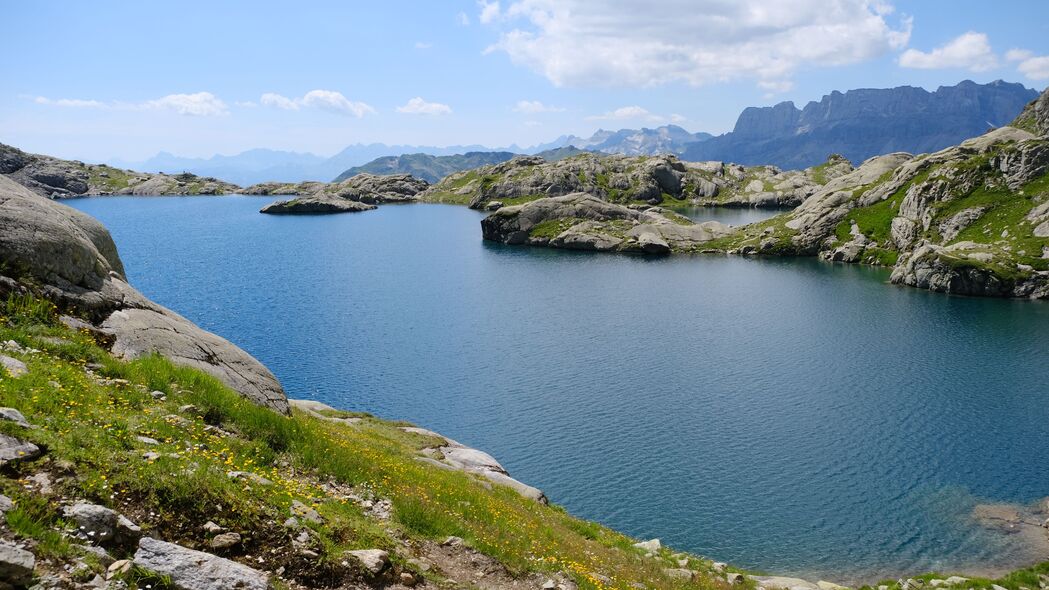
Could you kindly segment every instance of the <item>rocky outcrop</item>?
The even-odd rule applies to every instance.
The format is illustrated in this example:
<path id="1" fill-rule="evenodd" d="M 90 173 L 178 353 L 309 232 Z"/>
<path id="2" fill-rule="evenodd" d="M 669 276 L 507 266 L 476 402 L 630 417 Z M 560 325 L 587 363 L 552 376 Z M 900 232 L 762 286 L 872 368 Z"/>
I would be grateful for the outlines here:
<path id="1" fill-rule="evenodd" d="M 942 87 L 933 92 L 907 86 L 888 89 L 862 89 L 832 93 L 799 109 L 789 101 L 770 107 L 744 109 L 732 132 L 689 145 L 682 153 L 683 158 L 691 160 L 729 160 L 749 165 L 772 164 L 788 169 L 812 166 L 822 161 L 830 153 L 839 153 L 852 162 L 861 162 L 877 155 L 900 151 L 917 153 L 937 151 L 987 131 L 988 127 L 1007 125 L 1038 93 L 1021 85 L 996 81 L 985 85 L 964 81 L 955 86 Z"/>
<path id="2" fill-rule="evenodd" d="M 246 188 L 247 194 L 295 194 L 300 196 L 294 199 L 274 202 L 261 209 L 261 213 L 278 214 L 315 214 L 368 211 L 381 203 L 398 203 L 411 202 L 429 186 L 428 182 L 406 174 L 389 175 L 385 176 L 363 173 L 337 183 L 328 184 L 316 183 L 301 183 L 297 185 L 281 185 L 272 183 Z"/>
<path id="3" fill-rule="evenodd" d="M 584 192 L 557 197 L 544 198 L 521 205 L 501 208 L 481 221 L 483 239 L 509 244 L 522 244 L 570 249 L 658 254 L 695 251 L 705 243 L 733 232 L 729 227 L 716 222 L 696 224 L 687 219 L 660 208 L 648 207 L 632 208 L 602 200 Z"/>
<path id="4" fill-rule="evenodd" d="M 898 153 L 872 158 L 852 172 L 833 179 L 791 213 L 741 229 L 731 251 L 748 254 L 818 255 L 826 260 L 894 266 L 891 282 L 952 294 L 1005 297 L 1049 298 L 1049 135 L 1037 135 L 1025 129 L 1006 126 L 933 153 L 916 156 Z M 1040 132 L 1039 119 L 1049 99 L 1049 91 L 1023 111 L 1030 128 Z"/>
<path id="5" fill-rule="evenodd" d="M 324 195 L 313 195 L 287 200 L 277 201 L 269 204 L 260 209 L 260 213 L 271 214 L 323 214 L 366 211 L 376 209 L 375 205 Z"/>
<path id="6" fill-rule="evenodd" d="M 7 286 L 27 282 L 61 307 L 83 315 L 101 326 L 101 334 L 112 341 L 117 354 L 129 359 L 157 352 L 177 363 L 203 369 L 251 400 L 284 413 L 288 412 L 287 402 L 279 382 L 261 363 L 228 341 L 201 329 L 181 316 L 149 300 L 127 283 L 122 265 L 111 237 L 102 225 L 89 216 L 37 195 L 7 178 L 0 177 L 0 249 L 0 268 Z"/>
<path id="7" fill-rule="evenodd" d="M 143 536 L 134 557 L 134 565 L 152 573 L 167 577 L 173 587 L 179 590 L 269 590 L 269 576 L 263 572 L 224 558 Z"/>
<path id="8" fill-rule="evenodd" d="M 34 555 L 30 552 L 4 541 L 0 541 L 0 582 L 17 586 L 26 586 L 31 582 L 36 562 Z"/>
<path id="9" fill-rule="evenodd" d="M 670 155 L 647 157 L 631 157 L 616 155 L 581 154 L 555 162 L 549 162 L 534 156 L 517 157 L 507 162 L 451 175 L 420 195 L 420 200 L 464 203 L 475 209 L 485 209 L 493 202 L 518 202 L 582 192 L 610 202 L 625 203 L 775 207 L 796 205 L 830 179 L 851 171 L 851 163 L 836 157 L 812 170 L 785 172 L 775 167 L 761 166 L 750 168 L 719 162 L 688 163 Z"/>
<path id="10" fill-rule="evenodd" d="M 40 195 L 53 198 L 60 198 L 91 195 L 204 195 L 228 194 L 238 192 L 240 187 L 209 177 L 201 177 L 187 173 L 173 175 L 134 172 L 103 165 L 93 165 L 41 155 L 29 154 L 10 146 L 0 144 L 0 173 Z"/>

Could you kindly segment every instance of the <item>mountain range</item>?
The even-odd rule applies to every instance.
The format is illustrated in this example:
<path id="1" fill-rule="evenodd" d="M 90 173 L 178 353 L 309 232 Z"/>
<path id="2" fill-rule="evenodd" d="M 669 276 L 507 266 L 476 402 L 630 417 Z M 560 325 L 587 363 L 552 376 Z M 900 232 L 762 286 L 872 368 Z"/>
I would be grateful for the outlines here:
<path id="1" fill-rule="evenodd" d="M 922 153 L 934 152 L 1012 121 L 1039 93 L 1020 84 L 997 81 L 982 85 L 966 80 L 954 86 L 944 86 L 931 93 L 918 87 L 905 86 L 888 89 L 862 89 L 832 93 L 799 109 L 791 102 L 782 102 L 772 107 L 748 108 L 741 113 L 732 132 L 690 145 L 679 154 L 690 161 L 719 160 L 748 165 L 770 164 L 789 169 L 803 168 L 819 164 L 831 153 L 840 154 L 857 164 L 873 156 L 895 152 Z"/>
<path id="2" fill-rule="evenodd" d="M 354 144 L 328 158 L 312 154 L 255 148 L 236 155 L 217 155 L 210 158 L 185 158 L 163 152 L 143 162 L 111 160 L 106 164 L 148 172 L 189 172 L 245 185 L 267 181 L 296 182 L 307 180 L 329 181 L 350 171 L 418 174 L 427 179 L 459 170 L 475 161 L 480 165 L 496 163 L 518 154 L 536 154 L 560 148 L 628 155 L 671 153 L 691 161 L 717 160 L 748 165 L 772 164 L 785 169 L 799 169 L 823 163 L 829 154 L 838 153 L 857 164 L 872 156 L 899 151 L 921 153 L 938 150 L 1011 121 L 1039 93 L 1020 84 L 997 81 L 982 85 L 966 80 L 956 85 L 941 87 L 933 92 L 908 86 L 885 89 L 862 89 L 831 93 L 798 109 L 791 101 L 768 107 L 744 108 L 732 131 L 716 137 L 708 133 L 692 133 L 676 125 L 637 129 L 599 130 L 587 138 L 565 134 L 551 142 L 525 148 L 514 145 L 497 149 L 479 145 L 433 146 Z"/>

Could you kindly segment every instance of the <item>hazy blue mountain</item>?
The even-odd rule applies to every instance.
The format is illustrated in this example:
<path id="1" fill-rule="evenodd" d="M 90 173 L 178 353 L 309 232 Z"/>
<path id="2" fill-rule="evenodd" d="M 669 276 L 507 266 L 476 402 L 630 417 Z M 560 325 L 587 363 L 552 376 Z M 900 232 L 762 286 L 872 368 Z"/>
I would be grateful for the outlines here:
<path id="1" fill-rule="evenodd" d="M 934 92 L 908 86 L 886 89 L 863 89 L 832 93 L 799 109 L 791 102 L 783 102 L 771 107 L 748 107 L 740 115 L 733 131 L 689 146 L 682 155 L 687 161 L 719 160 L 748 165 L 773 164 L 782 168 L 797 169 L 820 164 L 832 153 L 841 154 L 856 164 L 874 155 L 900 151 L 914 153 L 932 152 L 959 143 L 967 138 L 982 134 L 990 128 L 1008 124 L 1039 93 L 1020 84 L 997 81 L 982 85 L 966 80 L 955 86 L 940 87 Z"/>
<path id="2" fill-rule="evenodd" d="M 452 173 L 475 168 L 486 165 L 502 163 L 519 154 L 508 151 L 475 151 L 461 154 L 437 156 L 421 153 L 379 157 L 366 164 L 346 169 L 333 180 L 339 182 L 361 173 L 382 174 L 399 174 L 406 173 L 433 183 Z M 588 151 L 579 149 L 574 146 L 566 146 L 535 153 L 550 162 Z"/>
<path id="3" fill-rule="evenodd" d="M 337 176 L 334 181 L 339 182 L 361 173 L 369 173 L 382 175 L 407 173 L 432 183 L 436 182 L 448 174 L 485 165 L 501 163 L 512 158 L 515 154 L 511 152 L 483 152 L 475 151 L 462 154 L 439 156 L 419 153 L 380 157 L 365 164 L 347 169 Z"/>
<path id="4" fill-rule="evenodd" d="M 616 131 L 600 129 L 588 138 L 571 135 L 562 136 L 552 142 L 536 146 L 536 151 L 571 145 L 586 150 L 629 155 L 654 155 L 664 153 L 681 154 L 689 144 L 709 139 L 713 136 L 705 132 L 691 133 L 677 125 L 667 125 L 656 128 L 622 129 Z"/>

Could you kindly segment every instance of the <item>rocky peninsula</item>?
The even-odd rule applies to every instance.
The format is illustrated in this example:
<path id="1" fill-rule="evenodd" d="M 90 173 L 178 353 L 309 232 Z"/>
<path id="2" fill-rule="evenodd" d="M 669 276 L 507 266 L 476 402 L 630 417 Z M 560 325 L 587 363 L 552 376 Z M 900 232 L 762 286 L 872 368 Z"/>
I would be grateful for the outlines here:
<path id="1" fill-rule="evenodd" d="M 479 173 L 472 179 L 450 177 L 430 190 L 430 196 L 461 182 L 460 196 L 468 196 L 473 207 L 489 207 L 496 196 L 531 201 L 528 206 L 502 207 L 481 223 L 484 238 L 505 243 L 660 254 L 701 252 L 775 256 L 816 256 L 831 261 L 893 266 L 892 282 L 946 293 L 983 296 L 1049 298 L 1049 90 L 1031 103 L 1011 126 L 1003 127 L 938 152 L 915 156 L 901 152 L 872 158 L 854 170 L 842 162 L 830 163 L 824 183 L 792 211 L 752 225 L 652 248 L 618 247 L 627 236 L 616 225 L 626 214 L 581 216 L 577 203 L 585 199 L 529 198 L 530 191 L 557 185 L 553 169 L 534 163 L 510 161 L 496 176 Z M 680 188 L 687 197 L 698 186 L 693 166 L 668 158 L 632 169 L 626 200 L 659 203 L 674 198 L 669 189 Z M 591 186 L 590 197 L 603 202 L 622 200 L 624 193 Z"/>
<path id="2" fill-rule="evenodd" d="M 0 144 L 0 173 L 40 195 L 53 198 L 105 195 L 212 195 L 233 193 L 239 190 L 238 186 L 210 177 L 201 177 L 188 173 L 172 175 L 134 172 L 103 165 L 94 165 L 42 155 L 29 154 L 11 146 Z"/>
<path id="3" fill-rule="evenodd" d="M 537 199 L 582 192 L 613 203 L 679 206 L 791 207 L 799 204 L 827 182 L 852 170 L 851 163 L 838 156 L 831 156 L 825 164 L 800 171 L 783 171 L 773 166 L 746 167 L 720 162 L 684 162 L 672 155 L 645 156 L 604 155 L 585 153 L 550 162 L 535 156 L 520 156 L 506 162 L 449 175 L 419 196 L 421 201 L 466 204 L 472 208 L 493 210 L 503 205 L 514 205 Z"/>

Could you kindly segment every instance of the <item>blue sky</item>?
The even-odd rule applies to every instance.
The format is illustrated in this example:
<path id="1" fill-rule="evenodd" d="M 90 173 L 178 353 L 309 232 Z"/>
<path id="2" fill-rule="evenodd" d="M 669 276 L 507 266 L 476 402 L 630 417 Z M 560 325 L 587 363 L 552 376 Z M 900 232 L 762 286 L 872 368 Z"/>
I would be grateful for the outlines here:
<path id="1" fill-rule="evenodd" d="M 742 107 L 792 100 L 801 105 L 833 90 L 911 85 L 932 89 L 966 79 L 1015 81 L 1040 90 L 1049 85 L 1049 4 L 1042 0 L 999 2 L 955 0 L 562 0 L 323 2 L 136 2 L 40 1 L 11 3 L 5 10 L 4 59 L 0 66 L 0 141 L 34 152 L 88 160 L 143 159 L 163 150 L 186 156 L 207 156 L 259 147 L 331 154 L 351 143 L 531 145 L 568 133 L 588 135 L 598 128 L 649 127 L 672 122 L 692 131 L 729 131 Z"/>

